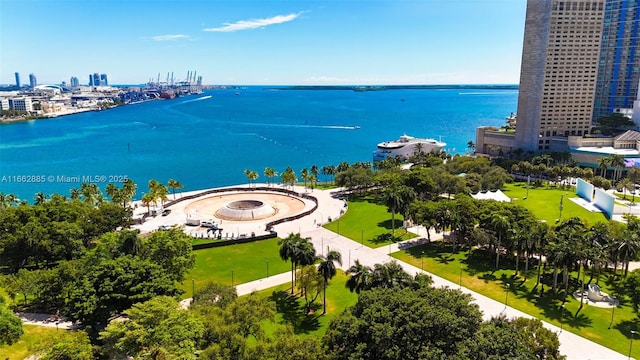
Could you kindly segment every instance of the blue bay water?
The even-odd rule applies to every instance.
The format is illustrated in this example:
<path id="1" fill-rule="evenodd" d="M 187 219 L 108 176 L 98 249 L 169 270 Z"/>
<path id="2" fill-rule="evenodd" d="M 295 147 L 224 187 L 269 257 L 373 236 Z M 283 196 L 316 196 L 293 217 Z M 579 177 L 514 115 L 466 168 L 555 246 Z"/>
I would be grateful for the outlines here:
<path id="1" fill-rule="evenodd" d="M 145 191 L 148 180 L 152 178 L 164 183 L 172 178 L 182 182 L 187 190 L 246 183 L 245 169 L 256 170 L 260 176 L 259 181 L 266 181 L 263 172 L 265 167 L 272 167 L 280 173 L 289 165 L 299 174 L 300 169 L 316 165 L 320 167 L 342 162 L 371 161 L 377 143 L 398 138 L 405 133 L 412 136 L 440 138 L 447 143 L 446 151 L 453 153 L 465 153 L 468 140 L 475 140 L 475 127 L 482 125 L 503 126 L 506 116 L 516 110 L 518 91 L 511 90 L 444 89 L 355 92 L 346 90 L 271 90 L 260 87 L 248 87 L 238 90 L 212 90 L 199 95 L 125 106 L 105 111 L 86 113 L 50 119 L 0 125 L 0 179 L 0 192 L 17 194 L 19 198 L 31 201 L 36 192 L 69 194 L 69 188 L 81 186 L 79 182 L 61 182 L 61 177 L 110 177 L 127 176 L 138 184 L 138 197 Z M 42 175 L 56 180 L 43 183 L 21 183 L 13 181 L 13 177 L 23 175 Z"/>

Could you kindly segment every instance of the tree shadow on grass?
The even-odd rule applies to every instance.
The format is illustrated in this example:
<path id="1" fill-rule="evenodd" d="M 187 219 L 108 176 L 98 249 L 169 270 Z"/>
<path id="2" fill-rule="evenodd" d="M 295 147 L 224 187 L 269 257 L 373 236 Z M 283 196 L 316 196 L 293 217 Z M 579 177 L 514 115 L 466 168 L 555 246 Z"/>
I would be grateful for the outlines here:
<path id="1" fill-rule="evenodd" d="M 319 329 L 320 325 L 319 320 L 318 321 L 320 315 L 311 314 L 311 315 L 306 314 L 306 310 L 304 305 L 300 299 L 295 294 L 293 295 L 286 291 L 281 290 L 279 291 L 274 291 L 269 299 L 275 302 L 277 312 L 282 314 L 284 322 L 292 325 L 295 333 L 297 334 L 304 333 L 309 333 Z"/>
<path id="2" fill-rule="evenodd" d="M 390 233 L 384 233 L 374 237 L 374 238 L 368 241 L 374 244 L 382 244 L 390 242 L 397 243 L 395 242 L 401 241 L 401 237 L 395 236 L 394 236 Z"/>
<path id="3" fill-rule="evenodd" d="M 554 295 L 550 290 L 539 296 L 536 293 L 532 294 L 534 298 L 533 301 L 535 304 L 547 318 L 554 319 L 564 325 L 577 330 L 584 328 L 593 326 L 593 319 L 581 312 L 577 317 L 571 311 L 562 308 L 562 294 Z"/>
<path id="4" fill-rule="evenodd" d="M 638 331 L 640 328 L 640 318 L 636 317 L 636 318 L 626 320 L 615 324 L 612 328 L 618 331 L 628 339 L 631 339 L 632 335 L 631 331 Z M 634 334 L 634 340 L 640 340 L 640 334 Z"/>

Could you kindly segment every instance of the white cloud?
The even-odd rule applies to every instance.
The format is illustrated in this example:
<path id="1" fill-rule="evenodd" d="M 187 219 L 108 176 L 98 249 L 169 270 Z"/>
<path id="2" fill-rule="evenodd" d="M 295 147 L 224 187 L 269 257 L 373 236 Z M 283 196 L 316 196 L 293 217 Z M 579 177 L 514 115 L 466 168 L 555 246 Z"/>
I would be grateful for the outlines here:
<path id="1" fill-rule="evenodd" d="M 206 28 L 202 31 L 213 32 L 232 32 L 251 29 L 262 28 L 271 25 L 284 23 L 289 22 L 294 20 L 302 14 L 300 13 L 293 14 L 283 15 L 279 15 L 269 18 L 262 19 L 242 20 L 238 21 L 234 23 L 225 23 L 224 26 L 213 28 Z"/>
<path id="2" fill-rule="evenodd" d="M 187 40 L 191 38 L 187 35 L 179 34 L 170 34 L 168 35 L 160 35 L 151 37 L 152 40 L 159 41 L 170 41 L 183 40 Z"/>

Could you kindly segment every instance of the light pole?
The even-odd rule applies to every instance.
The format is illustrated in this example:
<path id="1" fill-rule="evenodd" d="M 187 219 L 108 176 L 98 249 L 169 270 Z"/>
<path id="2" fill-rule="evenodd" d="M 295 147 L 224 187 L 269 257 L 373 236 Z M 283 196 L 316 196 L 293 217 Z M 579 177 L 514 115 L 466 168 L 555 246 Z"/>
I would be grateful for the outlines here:
<path id="1" fill-rule="evenodd" d="M 234 269 L 231 269 L 231 286 L 234 286 Z"/>
<path id="2" fill-rule="evenodd" d="M 631 330 L 631 337 L 630 342 L 629 353 L 628 358 L 631 359 L 632 346 L 635 335 L 637 332 L 635 330 Z"/>
<path id="3" fill-rule="evenodd" d="M 616 306 L 616 299 L 613 295 L 611 298 L 613 299 L 613 305 L 612 309 L 611 320 L 608 329 L 611 329 L 612 323 L 613 325 L 614 318 L 614 314 Z"/>
<path id="4" fill-rule="evenodd" d="M 459 279 L 459 287 L 461 290 L 461 286 L 462 272 L 462 266 L 460 266 Z"/>
<path id="5" fill-rule="evenodd" d="M 351 249 L 349 249 L 348 262 L 349 267 L 351 267 L 350 263 L 351 253 Z"/>
<path id="6" fill-rule="evenodd" d="M 564 304 L 562 305 L 561 306 L 560 323 L 561 327 L 560 328 L 560 332 L 564 331 L 563 330 L 563 317 L 565 306 Z"/>
<path id="7" fill-rule="evenodd" d="M 324 240 L 325 239 L 321 238 L 321 252 L 324 257 Z"/>
<path id="8" fill-rule="evenodd" d="M 192 300 L 195 296 L 195 279 L 192 279 Z"/>
<path id="9" fill-rule="evenodd" d="M 338 217 L 337 222 L 337 234 L 340 235 L 340 217 Z"/>
<path id="10" fill-rule="evenodd" d="M 266 260 L 266 267 L 267 279 L 269 276 L 269 262 L 270 261 Z"/>
<path id="11" fill-rule="evenodd" d="M 559 217 L 558 221 L 562 220 L 561 219 L 563 207 L 563 195 L 561 195 L 559 207 Z"/>
<path id="12" fill-rule="evenodd" d="M 421 269 L 423 272 L 424 268 L 424 251 L 421 251 Z"/>

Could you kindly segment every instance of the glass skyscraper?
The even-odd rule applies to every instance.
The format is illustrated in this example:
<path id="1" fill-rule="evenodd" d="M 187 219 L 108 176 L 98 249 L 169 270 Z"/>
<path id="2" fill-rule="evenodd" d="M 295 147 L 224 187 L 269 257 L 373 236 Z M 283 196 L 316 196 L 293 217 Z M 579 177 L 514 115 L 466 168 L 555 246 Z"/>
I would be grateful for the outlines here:
<path id="1" fill-rule="evenodd" d="M 624 109 L 631 109 L 637 94 L 640 76 L 640 0 L 606 0 L 605 9 L 596 88 L 594 103 L 593 120 Z"/>

